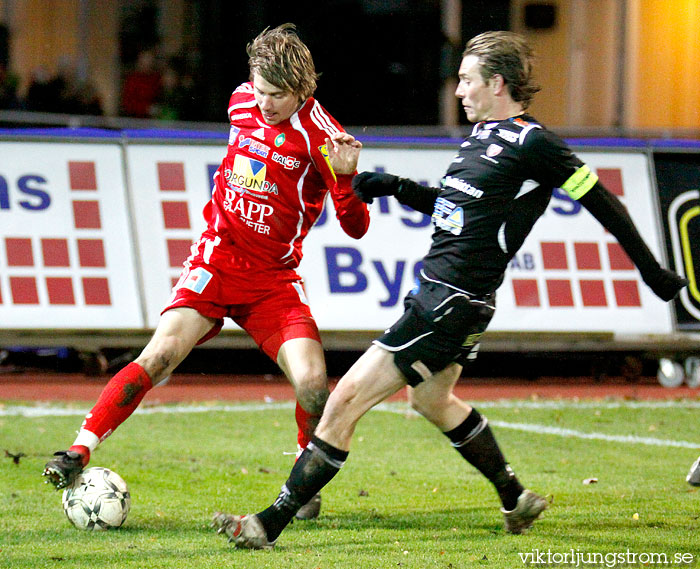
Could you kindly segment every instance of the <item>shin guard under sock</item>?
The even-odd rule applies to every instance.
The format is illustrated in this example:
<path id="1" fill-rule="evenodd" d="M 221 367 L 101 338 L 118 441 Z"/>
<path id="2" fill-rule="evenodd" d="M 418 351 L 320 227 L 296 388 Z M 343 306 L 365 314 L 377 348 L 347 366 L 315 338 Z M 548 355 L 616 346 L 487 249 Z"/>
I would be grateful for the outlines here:
<path id="1" fill-rule="evenodd" d="M 81 428 L 94 434 L 100 441 L 108 436 L 133 413 L 152 386 L 151 380 L 143 368 L 138 364 L 132 362 L 125 367 L 112 378 L 104 388 L 92 410 L 87 415 Z"/>
<path id="2" fill-rule="evenodd" d="M 337 474 L 347 458 L 349 453 L 336 448 L 328 444 L 314 436 L 295 464 L 276 501 L 269 507 L 257 515 L 266 531 L 268 541 L 275 541 L 282 531 L 286 527 L 298 510 L 314 496 Z"/>
<path id="3" fill-rule="evenodd" d="M 475 467 L 495 486 L 505 510 L 509 511 L 515 508 L 517 499 L 524 489 L 507 463 L 498 445 L 485 417 L 482 416 L 473 408 L 470 414 L 456 429 L 443 433 L 452 441 L 452 444 L 462 457 Z"/>

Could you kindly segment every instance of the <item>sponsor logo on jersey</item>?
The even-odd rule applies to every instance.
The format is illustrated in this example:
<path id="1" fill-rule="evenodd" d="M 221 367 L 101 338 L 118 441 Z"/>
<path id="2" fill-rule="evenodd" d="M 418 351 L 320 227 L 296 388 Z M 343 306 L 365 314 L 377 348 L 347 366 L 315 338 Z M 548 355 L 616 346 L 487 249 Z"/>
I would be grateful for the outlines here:
<path id="1" fill-rule="evenodd" d="M 443 180 L 443 187 L 449 187 L 457 190 L 471 196 L 478 198 L 482 197 L 484 193 L 483 191 L 473 186 L 464 180 L 462 179 L 450 176 L 446 176 Z"/>
<path id="2" fill-rule="evenodd" d="M 281 133 L 277 135 L 278 136 L 274 139 L 274 143 L 276 147 L 279 147 L 283 145 L 286 139 L 285 133 Z"/>
<path id="3" fill-rule="evenodd" d="M 518 141 L 519 137 L 518 133 L 517 133 L 503 129 L 498 129 L 497 136 L 509 142 L 513 143 Z"/>
<path id="4" fill-rule="evenodd" d="M 448 231 L 454 235 L 460 235 L 464 226 L 464 215 L 462 207 L 458 207 L 451 201 L 438 197 L 435 203 L 432 219 L 436 227 Z"/>
<path id="5" fill-rule="evenodd" d="M 296 291 L 298 295 L 301 302 L 309 306 L 309 302 L 303 287 L 303 284 L 300 282 L 294 282 L 293 281 L 292 286 Z"/>
<path id="6" fill-rule="evenodd" d="M 466 347 L 472 346 L 477 343 L 483 334 L 484 333 L 476 333 L 474 334 L 469 334 L 461 346 Z"/>
<path id="7" fill-rule="evenodd" d="M 281 165 L 286 169 L 291 170 L 300 166 L 300 161 L 293 156 L 283 156 L 277 152 L 273 152 L 272 156 L 272 160 L 277 163 Z"/>
<path id="8" fill-rule="evenodd" d="M 266 180 L 266 166 L 264 162 L 241 155 L 237 154 L 234 161 L 233 169 L 225 172 L 226 178 L 230 186 L 234 186 L 246 191 L 261 194 L 278 194 L 278 190 L 277 185 Z"/>
<path id="9" fill-rule="evenodd" d="M 240 128 L 234 127 L 236 126 L 231 126 L 230 129 L 229 135 L 228 144 L 231 145 L 235 144 L 237 138 L 240 132 Z"/>
<path id="10" fill-rule="evenodd" d="M 246 113 L 241 113 L 233 115 L 230 118 L 231 121 L 240 120 L 252 117 L 252 113 L 248 112 L 244 112 Z"/>
<path id="11" fill-rule="evenodd" d="M 197 267 L 189 272 L 187 276 L 180 286 L 179 288 L 186 288 L 198 294 L 201 294 L 211 279 L 213 274 L 201 267 Z"/>
<path id="12" fill-rule="evenodd" d="M 263 158 L 267 158 L 270 150 L 270 147 L 262 143 L 247 137 L 241 135 L 238 143 L 239 148 L 244 148 L 248 147 L 251 153 L 255 154 Z"/>
<path id="13" fill-rule="evenodd" d="M 498 165 L 500 163 L 492 157 L 499 155 L 503 149 L 503 147 L 499 145 L 495 144 L 490 144 L 487 148 L 486 152 L 479 157 Z"/>
<path id="14" fill-rule="evenodd" d="M 274 208 L 270 205 L 251 200 L 229 188 L 226 188 L 226 197 L 223 203 L 223 207 L 227 211 L 237 215 L 240 220 L 258 234 L 269 235 L 270 231 L 270 226 L 267 222 L 267 217 L 271 216 L 274 212 Z"/>
<path id="15" fill-rule="evenodd" d="M 491 144 L 487 147 L 486 154 L 486 155 L 490 157 L 494 157 L 498 155 L 502 152 L 503 148 L 502 146 L 495 144 Z"/>
<path id="16" fill-rule="evenodd" d="M 324 159 L 327 164 L 330 171 L 335 179 L 335 174 L 332 166 L 330 161 L 328 151 L 326 146 L 325 144 L 320 146 L 319 145 L 318 149 L 321 153 L 323 155 Z"/>

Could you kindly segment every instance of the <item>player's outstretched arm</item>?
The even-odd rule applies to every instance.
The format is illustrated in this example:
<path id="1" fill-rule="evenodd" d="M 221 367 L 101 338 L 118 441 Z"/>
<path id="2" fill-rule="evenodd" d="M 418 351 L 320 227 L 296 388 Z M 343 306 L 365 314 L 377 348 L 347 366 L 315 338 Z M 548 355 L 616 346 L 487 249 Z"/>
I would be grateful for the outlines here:
<path id="1" fill-rule="evenodd" d="M 377 172 L 362 172 L 353 178 L 352 186 L 355 193 L 363 202 L 372 203 L 374 198 L 377 197 L 393 195 L 403 204 L 428 215 L 433 213 L 435 201 L 439 192 L 437 188 L 422 186 L 411 180 L 390 174 Z"/>
<path id="2" fill-rule="evenodd" d="M 608 231 L 614 235 L 627 254 L 638 268 L 644 281 L 658 297 L 665 301 L 669 301 L 676 297 L 680 290 L 688 284 L 688 280 L 662 267 L 647 246 L 622 203 L 598 181 L 593 188 L 578 200 Z"/>

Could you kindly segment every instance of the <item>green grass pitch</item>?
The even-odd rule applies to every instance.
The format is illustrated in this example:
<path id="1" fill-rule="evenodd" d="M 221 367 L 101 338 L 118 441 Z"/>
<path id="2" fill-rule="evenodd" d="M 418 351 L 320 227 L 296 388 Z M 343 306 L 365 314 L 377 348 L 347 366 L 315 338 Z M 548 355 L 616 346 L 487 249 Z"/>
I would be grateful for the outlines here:
<path id="1" fill-rule="evenodd" d="M 123 528 L 106 532 L 82 532 L 73 528 L 63 514 L 60 493 L 43 484 L 40 474 L 49 455 L 71 443 L 88 404 L 71 408 L 64 405 L 19 407 L 17 401 L 0 404 L 0 445 L 12 455 L 24 454 L 17 463 L 7 454 L 0 463 L 0 568 L 34 568 L 234 568 L 376 569 L 564 567 L 700 567 L 700 492 L 685 483 L 687 469 L 700 452 L 699 401 L 650 402 L 616 401 L 504 401 L 475 404 L 489 419 L 507 458 L 526 487 L 549 496 L 550 507 L 529 533 L 519 536 L 505 535 L 495 490 L 470 466 L 464 462 L 434 427 L 399 403 L 375 409 L 360 421 L 347 464 L 324 491 L 322 516 L 316 521 L 294 523 L 282 534 L 274 551 L 238 551 L 208 526 L 211 514 L 218 509 L 234 513 L 257 512 L 271 503 L 292 466 L 296 437 L 292 403 L 151 407 L 134 415 L 94 453 L 91 465 L 112 468 L 128 482 L 132 497 L 132 510 Z"/>

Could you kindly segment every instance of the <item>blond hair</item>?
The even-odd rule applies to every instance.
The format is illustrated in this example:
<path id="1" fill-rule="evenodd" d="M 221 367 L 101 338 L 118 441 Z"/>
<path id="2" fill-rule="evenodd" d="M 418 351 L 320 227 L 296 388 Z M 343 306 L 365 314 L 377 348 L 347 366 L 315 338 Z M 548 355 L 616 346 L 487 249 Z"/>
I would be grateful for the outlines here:
<path id="1" fill-rule="evenodd" d="M 272 29 L 267 28 L 246 46 L 249 59 L 250 79 L 256 73 L 271 84 L 279 88 L 297 95 L 302 101 L 312 96 L 316 88 L 316 82 L 318 78 L 310 51 L 297 35 L 295 24 L 287 23 Z"/>
<path id="2" fill-rule="evenodd" d="M 513 100 L 522 104 L 523 108 L 527 108 L 540 88 L 534 81 L 532 76 L 534 55 L 532 50 L 525 38 L 516 33 L 504 31 L 490 31 L 477 35 L 468 42 L 462 56 L 474 55 L 478 57 L 481 68 L 481 75 L 486 83 L 496 74 L 502 76 Z"/>

